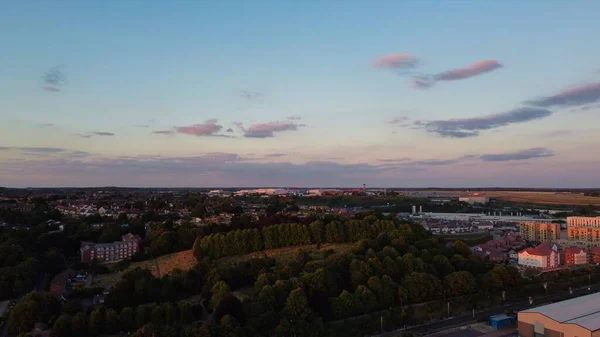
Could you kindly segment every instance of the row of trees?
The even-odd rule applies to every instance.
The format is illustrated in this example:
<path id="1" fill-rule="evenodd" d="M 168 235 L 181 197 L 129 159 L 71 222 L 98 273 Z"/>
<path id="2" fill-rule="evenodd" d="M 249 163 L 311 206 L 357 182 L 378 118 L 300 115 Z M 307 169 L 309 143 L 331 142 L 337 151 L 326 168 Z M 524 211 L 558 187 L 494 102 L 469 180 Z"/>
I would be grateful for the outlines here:
<path id="1" fill-rule="evenodd" d="M 191 324 L 194 320 L 194 313 L 191 305 L 186 302 L 180 302 L 177 304 L 169 302 L 162 304 L 149 304 L 141 305 L 135 308 L 129 307 L 125 307 L 119 312 L 113 309 L 108 309 L 103 306 L 97 307 L 87 315 L 82 312 L 78 312 L 74 316 L 67 313 L 64 313 L 57 318 L 51 329 L 50 335 L 58 337 L 95 336 L 102 334 L 114 334 L 123 331 L 134 331 L 150 323 L 157 326 L 163 325 L 186 324 Z"/>
<path id="2" fill-rule="evenodd" d="M 372 222 L 355 220 L 350 220 L 345 222 L 333 221 L 325 225 L 320 221 L 316 221 L 307 226 L 302 224 L 283 224 L 265 227 L 260 230 L 254 229 L 233 231 L 225 234 L 213 234 L 197 238 L 194 244 L 194 255 L 199 260 L 208 257 L 215 259 L 223 257 L 250 253 L 263 250 L 291 246 L 312 244 L 353 242 L 364 239 L 375 239 L 378 234 L 396 229 L 396 224 L 390 220 L 378 220 Z"/>

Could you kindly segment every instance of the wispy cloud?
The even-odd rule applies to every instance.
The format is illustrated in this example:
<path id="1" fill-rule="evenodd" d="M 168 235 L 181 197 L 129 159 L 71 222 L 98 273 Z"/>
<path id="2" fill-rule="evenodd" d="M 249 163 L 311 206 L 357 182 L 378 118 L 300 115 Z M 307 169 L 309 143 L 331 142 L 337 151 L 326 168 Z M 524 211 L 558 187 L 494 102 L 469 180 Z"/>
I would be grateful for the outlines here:
<path id="1" fill-rule="evenodd" d="M 403 157 L 399 158 L 395 158 L 387 159 L 385 158 L 377 159 L 378 162 L 386 164 L 392 164 L 403 163 L 411 161 L 411 158 L 407 157 Z"/>
<path id="2" fill-rule="evenodd" d="M 260 123 L 251 125 L 247 128 L 244 127 L 242 123 L 237 122 L 235 123 L 238 128 L 244 132 L 244 136 L 250 138 L 269 138 L 274 137 L 275 133 L 278 133 L 288 131 L 296 131 L 299 127 L 306 126 L 303 124 L 299 124 L 294 122 L 276 121 L 272 121 L 274 122 Z"/>
<path id="3" fill-rule="evenodd" d="M 545 118 L 551 115 L 552 111 L 543 108 L 527 107 L 523 107 L 506 112 L 479 117 L 456 119 L 425 121 L 415 121 L 412 126 L 417 129 L 423 129 L 428 132 L 438 134 L 439 136 L 453 138 L 462 138 L 478 136 L 480 131 L 494 129 L 512 124 L 516 124 Z"/>
<path id="4" fill-rule="evenodd" d="M 92 135 L 90 134 L 82 134 L 80 133 L 75 135 L 82 138 L 88 138 L 88 139 L 92 137 Z"/>
<path id="5" fill-rule="evenodd" d="M 56 66 L 51 69 L 47 72 L 43 74 L 42 79 L 44 85 L 43 89 L 49 92 L 58 92 L 62 89 L 59 88 L 66 82 L 66 77 L 62 70 L 60 66 Z"/>
<path id="6" fill-rule="evenodd" d="M 515 152 L 495 154 L 484 154 L 479 156 L 480 159 L 485 162 L 490 162 L 513 161 L 518 161 L 531 159 L 538 158 L 551 157 L 555 155 L 550 149 L 544 148 L 538 147 L 540 148 L 532 148 L 525 150 Z"/>
<path id="7" fill-rule="evenodd" d="M 275 158 L 282 157 L 288 155 L 285 153 L 269 153 L 271 154 L 266 154 L 265 158 L 266 157 L 271 158 Z"/>
<path id="8" fill-rule="evenodd" d="M 0 151 L 7 151 L 16 152 L 26 156 L 54 156 L 58 155 L 70 157 L 86 157 L 90 155 L 90 153 L 82 151 L 72 151 L 64 148 L 50 147 L 0 147 Z"/>
<path id="9" fill-rule="evenodd" d="M 153 134 L 170 135 L 174 134 L 174 131 L 172 130 L 157 130 L 152 132 Z"/>
<path id="10" fill-rule="evenodd" d="M 247 100 L 253 100 L 264 96 L 264 94 L 254 91 L 242 90 L 238 95 Z"/>
<path id="11" fill-rule="evenodd" d="M 93 132 L 94 135 L 101 136 L 115 136 L 115 134 L 111 132 Z"/>
<path id="12" fill-rule="evenodd" d="M 587 111 L 592 110 L 600 110 L 600 104 L 590 104 L 592 105 L 588 105 L 572 109 L 571 112 Z"/>
<path id="13" fill-rule="evenodd" d="M 403 116 L 399 116 L 401 117 L 395 117 L 391 119 L 388 123 L 389 124 L 395 125 L 398 124 L 403 124 L 410 120 L 408 119 L 410 118 Z"/>
<path id="14" fill-rule="evenodd" d="M 287 117 L 288 120 L 297 121 L 297 120 L 301 120 L 301 116 L 299 116 L 293 115 L 295 116 L 291 116 Z"/>
<path id="15" fill-rule="evenodd" d="M 392 54 L 388 55 L 382 56 L 373 61 L 372 66 L 376 68 L 393 69 L 399 70 L 404 69 L 411 69 L 417 66 L 419 62 L 419 58 L 413 55 L 409 54 Z"/>
<path id="16" fill-rule="evenodd" d="M 504 66 L 495 60 L 485 60 L 473 64 L 463 68 L 458 68 L 431 75 L 421 75 L 413 77 L 413 86 L 420 88 L 428 88 L 441 81 L 453 81 L 466 79 L 483 74 L 488 73 L 503 67 Z"/>
<path id="17" fill-rule="evenodd" d="M 568 89 L 551 96 L 544 97 L 526 102 L 525 103 L 533 106 L 550 108 L 551 107 L 559 108 L 574 107 L 597 102 L 600 101 L 600 82 L 595 82 Z"/>

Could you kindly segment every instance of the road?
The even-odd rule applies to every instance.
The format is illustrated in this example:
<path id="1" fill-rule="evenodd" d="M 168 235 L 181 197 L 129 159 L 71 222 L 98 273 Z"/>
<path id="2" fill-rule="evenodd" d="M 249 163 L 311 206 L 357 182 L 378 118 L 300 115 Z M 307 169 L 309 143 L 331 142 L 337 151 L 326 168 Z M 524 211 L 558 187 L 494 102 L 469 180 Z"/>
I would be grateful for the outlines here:
<path id="1" fill-rule="evenodd" d="M 373 337 L 398 337 L 402 336 L 402 332 L 416 332 L 426 334 L 431 334 L 455 327 L 489 319 L 491 315 L 508 311 L 519 311 L 527 308 L 534 307 L 554 302 L 568 299 L 574 297 L 583 296 L 595 292 L 600 291 L 600 285 L 592 285 L 589 291 L 587 286 L 573 290 L 572 296 L 568 291 L 545 295 L 535 298 L 532 306 L 527 300 L 506 304 L 502 306 L 486 309 L 481 311 L 475 312 L 475 318 L 472 314 L 467 314 L 421 325 L 409 327 L 405 329 L 400 329 L 379 335 L 373 335 Z"/>

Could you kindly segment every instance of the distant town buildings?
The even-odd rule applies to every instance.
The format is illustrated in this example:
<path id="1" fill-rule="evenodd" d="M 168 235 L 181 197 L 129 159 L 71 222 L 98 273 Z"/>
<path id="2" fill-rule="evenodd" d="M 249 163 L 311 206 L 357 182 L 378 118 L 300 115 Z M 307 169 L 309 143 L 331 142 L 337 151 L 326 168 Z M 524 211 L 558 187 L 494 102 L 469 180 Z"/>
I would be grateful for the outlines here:
<path id="1" fill-rule="evenodd" d="M 80 250 L 81 256 L 81 261 L 85 263 L 90 263 L 96 261 L 100 263 L 113 262 L 125 259 L 130 258 L 138 252 L 139 252 L 142 239 L 137 235 L 136 235 L 130 233 L 122 236 L 122 241 L 113 242 L 111 243 L 104 243 L 82 242 Z"/>
<path id="2" fill-rule="evenodd" d="M 558 240 L 560 239 L 560 224 L 553 223 L 531 222 L 524 222 L 519 224 L 519 231 L 521 235 L 525 240 L 537 242 L 544 242 Z"/>

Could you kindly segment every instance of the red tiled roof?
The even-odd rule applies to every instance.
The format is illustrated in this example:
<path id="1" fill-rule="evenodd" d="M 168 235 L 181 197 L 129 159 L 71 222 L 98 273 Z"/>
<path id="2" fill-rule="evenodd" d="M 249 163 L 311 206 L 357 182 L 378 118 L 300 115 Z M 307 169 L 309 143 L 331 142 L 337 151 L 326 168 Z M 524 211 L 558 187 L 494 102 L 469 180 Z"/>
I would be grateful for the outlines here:
<path id="1" fill-rule="evenodd" d="M 564 249 L 564 252 L 568 254 L 580 254 L 583 250 L 581 248 L 577 247 L 568 247 Z"/>

